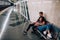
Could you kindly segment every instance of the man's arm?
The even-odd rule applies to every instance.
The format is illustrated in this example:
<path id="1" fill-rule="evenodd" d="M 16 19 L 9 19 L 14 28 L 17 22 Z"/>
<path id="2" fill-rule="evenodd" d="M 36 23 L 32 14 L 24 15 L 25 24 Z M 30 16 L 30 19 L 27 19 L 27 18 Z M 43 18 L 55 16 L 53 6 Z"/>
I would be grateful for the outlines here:
<path id="1" fill-rule="evenodd" d="M 39 22 L 40 16 L 37 21 L 35 22 Z"/>

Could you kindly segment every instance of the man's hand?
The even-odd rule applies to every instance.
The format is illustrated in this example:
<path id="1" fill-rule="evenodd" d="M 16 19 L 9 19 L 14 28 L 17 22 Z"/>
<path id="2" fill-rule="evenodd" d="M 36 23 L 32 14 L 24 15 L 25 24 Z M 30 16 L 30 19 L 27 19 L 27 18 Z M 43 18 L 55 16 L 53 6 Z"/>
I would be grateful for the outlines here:
<path id="1" fill-rule="evenodd" d="M 33 24 L 38 23 L 36 22 L 32 22 L 34 23 L 30 23 Z"/>

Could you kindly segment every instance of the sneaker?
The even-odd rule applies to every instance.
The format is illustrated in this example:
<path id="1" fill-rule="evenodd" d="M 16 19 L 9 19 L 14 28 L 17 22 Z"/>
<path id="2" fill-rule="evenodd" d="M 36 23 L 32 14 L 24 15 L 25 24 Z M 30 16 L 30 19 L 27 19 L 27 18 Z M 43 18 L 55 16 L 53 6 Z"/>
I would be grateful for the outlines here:
<path id="1" fill-rule="evenodd" d="M 27 35 L 27 31 L 24 31 L 24 35 Z"/>
<path id="2" fill-rule="evenodd" d="M 48 32 L 44 31 L 43 34 L 46 35 L 47 33 Z"/>
<path id="3" fill-rule="evenodd" d="M 35 34 L 35 32 L 33 31 L 30 32 L 33 34 Z"/>
<path id="4" fill-rule="evenodd" d="M 50 39 L 52 38 L 51 34 L 47 34 L 47 38 Z"/>

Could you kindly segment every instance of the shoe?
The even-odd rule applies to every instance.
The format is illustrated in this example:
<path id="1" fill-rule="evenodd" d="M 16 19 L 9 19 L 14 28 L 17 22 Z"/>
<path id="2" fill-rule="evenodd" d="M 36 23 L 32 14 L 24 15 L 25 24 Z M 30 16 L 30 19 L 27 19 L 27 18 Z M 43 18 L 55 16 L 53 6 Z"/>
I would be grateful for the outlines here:
<path id="1" fill-rule="evenodd" d="M 30 32 L 33 34 L 35 34 L 35 32 L 33 31 Z"/>
<path id="2" fill-rule="evenodd" d="M 27 31 L 24 31 L 24 35 L 27 35 Z"/>
<path id="3" fill-rule="evenodd" d="M 47 38 L 50 39 L 52 38 L 51 34 L 47 34 Z"/>
<path id="4" fill-rule="evenodd" d="M 44 31 L 43 34 L 46 35 L 47 33 L 48 32 Z"/>

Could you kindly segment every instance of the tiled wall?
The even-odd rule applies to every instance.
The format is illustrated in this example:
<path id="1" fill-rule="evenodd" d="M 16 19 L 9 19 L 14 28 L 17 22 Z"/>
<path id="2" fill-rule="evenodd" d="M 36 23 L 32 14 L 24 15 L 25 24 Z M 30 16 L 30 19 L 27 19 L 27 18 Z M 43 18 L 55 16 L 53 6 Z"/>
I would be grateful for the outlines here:
<path id="1" fill-rule="evenodd" d="M 34 22 L 38 19 L 39 15 L 39 11 L 43 11 L 44 12 L 44 16 L 46 16 L 47 20 L 51 22 L 52 23 L 53 23 L 58 26 L 60 26 L 60 1 L 58 0 L 28 0 L 28 5 L 30 17 L 30 19 L 33 23 Z"/>

